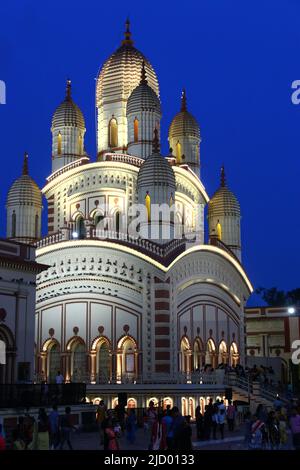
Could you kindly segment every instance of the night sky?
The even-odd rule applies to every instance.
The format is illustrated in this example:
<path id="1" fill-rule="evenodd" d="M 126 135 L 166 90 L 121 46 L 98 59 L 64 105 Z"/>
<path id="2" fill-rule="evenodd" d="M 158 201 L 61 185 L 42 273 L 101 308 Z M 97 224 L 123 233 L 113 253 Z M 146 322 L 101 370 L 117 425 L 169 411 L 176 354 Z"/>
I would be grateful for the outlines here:
<path id="1" fill-rule="evenodd" d="M 30 173 L 41 188 L 51 171 L 51 117 L 56 107 L 64 98 L 66 78 L 71 77 L 74 100 L 83 111 L 87 128 L 85 145 L 91 159 L 95 161 L 96 147 L 95 120 L 95 77 L 106 58 L 119 46 L 123 36 L 125 19 L 129 16 L 135 46 L 146 55 L 154 67 L 159 79 L 163 113 L 162 128 L 162 149 L 168 151 L 167 134 L 170 121 L 179 108 L 182 86 L 187 90 L 188 108 L 199 122 L 202 136 L 201 151 L 202 180 L 210 197 L 218 187 L 220 167 L 224 162 L 228 184 L 240 201 L 242 213 L 243 262 L 254 287 L 263 286 L 291 289 L 299 286 L 300 249 L 298 240 L 300 229 L 299 209 L 300 189 L 299 183 L 300 163 L 300 106 L 291 104 L 292 82 L 300 78 L 300 2 L 296 0 L 253 0 L 141 1 L 49 1 L 2 0 L 0 6 L 0 79 L 5 81 L 7 89 L 7 104 L 0 107 L 1 162 L 0 185 L 0 236 L 5 236 L 5 198 L 10 185 L 21 172 L 24 150 L 29 152 Z"/>

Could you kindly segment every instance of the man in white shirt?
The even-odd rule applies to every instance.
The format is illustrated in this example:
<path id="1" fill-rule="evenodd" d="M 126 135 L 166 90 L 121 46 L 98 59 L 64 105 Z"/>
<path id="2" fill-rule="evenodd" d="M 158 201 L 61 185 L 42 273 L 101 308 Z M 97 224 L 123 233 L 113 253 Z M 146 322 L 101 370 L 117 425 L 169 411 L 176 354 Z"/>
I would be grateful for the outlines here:
<path id="1" fill-rule="evenodd" d="M 60 371 L 59 370 L 56 376 L 56 384 L 63 384 L 64 382 L 64 378 Z"/>

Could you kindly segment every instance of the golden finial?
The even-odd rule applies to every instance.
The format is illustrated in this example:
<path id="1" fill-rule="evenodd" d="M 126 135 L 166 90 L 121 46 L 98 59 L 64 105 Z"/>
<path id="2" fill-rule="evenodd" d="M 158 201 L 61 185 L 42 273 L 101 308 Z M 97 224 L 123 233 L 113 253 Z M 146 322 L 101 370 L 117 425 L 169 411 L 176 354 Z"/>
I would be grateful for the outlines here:
<path id="1" fill-rule="evenodd" d="M 187 105 L 186 94 L 186 90 L 184 89 L 182 90 L 181 103 L 181 111 L 187 111 Z"/>

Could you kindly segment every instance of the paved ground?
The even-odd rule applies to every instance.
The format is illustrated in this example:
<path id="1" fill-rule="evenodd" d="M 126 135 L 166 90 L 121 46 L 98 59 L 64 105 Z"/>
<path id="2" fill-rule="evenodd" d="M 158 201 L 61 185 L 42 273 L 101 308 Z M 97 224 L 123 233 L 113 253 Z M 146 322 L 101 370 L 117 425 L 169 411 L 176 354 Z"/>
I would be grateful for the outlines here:
<path id="1" fill-rule="evenodd" d="M 225 429 L 225 433 L 224 440 L 219 439 L 217 434 L 217 440 L 203 441 L 198 441 L 196 438 L 196 430 L 193 424 L 193 446 L 195 450 L 245 450 L 246 448 L 244 441 L 244 431 L 243 426 L 238 427 L 234 432 L 229 433 L 227 429 Z M 75 450 L 93 450 L 102 449 L 104 448 L 99 446 L 98 432 L 89 433 L 83 432 L 76 432 L 72 434 L 72 444 Z M 119 439 L 119 445 L 121 450 L 148 450 L 148 436 L 143 429 L 138 429 L 136 435 L 136 440 L 134 444 L 130 444 L 124 436 Z M 289 438 L 289 442 L 286 448 L 291 449 L 291 443 Z"/>

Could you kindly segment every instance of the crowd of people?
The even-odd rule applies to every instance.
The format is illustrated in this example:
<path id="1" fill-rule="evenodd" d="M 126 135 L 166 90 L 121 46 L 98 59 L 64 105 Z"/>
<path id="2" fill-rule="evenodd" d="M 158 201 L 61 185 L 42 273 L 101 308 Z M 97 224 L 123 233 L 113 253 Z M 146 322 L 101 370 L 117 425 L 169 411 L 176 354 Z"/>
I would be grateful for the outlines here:
<path id="1" fill-rule="evenodd" d="M 245 444 L 248 449 L 256 449 L 283 450 L 288 448 L 288 433 L 291 432 L 292 436 L 292 442 L 294 450 L 300 450 L 300 403 L 294 403 L 292 400 L 286 408 L 278 397 L 274 402 L 272 410 L 268 410 L 260 403 L 254 415 L 247 413 L 245 420 Z"/>
<path id="2" fill-rule="evenodd" d="M 37 419 L 27 413 L 23 416 L 19 416 L 17 426 L 11 432 L 9 442 L 6 441 L 2 424 L 0 424 L 0 450 L 4 450 L 8 448 L 12 450 L 45 450 L 56 449 L 63 450 L 66 443 L 70 450 L 72 450 L 71 437 L 72 431 L 78 429 L 72 423 L 70 407 L 66 407 L 63 415 L 58 414 L 57 405 L 53 405 L 52 411 L 47 415 L 45 408 L 40 408 Z"/>
<path id="3" fill-rule="evenodd" d="M 150 401 L 148 409 L 145 412 L 143 418 L 143 426 L 149 450 L 158 450 L 175 449 L 185 451 L 192 450 L 192 430 L 190 422 L 191 416 L 183 417 L 176 406 L 171 409 L 169 404 L 165 410 L 155 407 L 153 401 Z M 125 412 L 125 408 L 118 405 L 114 410 L 107 410 L 103 400 L 101 400 L 98 406 L 96 414 L 99 430 L 100 446 L 105 450 L 119 450 L 119 438 L 125 434 L 128 443 L 133 445 L 136 439 L 137 419 L 135 409 L 131 408 Z"/>

